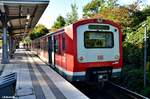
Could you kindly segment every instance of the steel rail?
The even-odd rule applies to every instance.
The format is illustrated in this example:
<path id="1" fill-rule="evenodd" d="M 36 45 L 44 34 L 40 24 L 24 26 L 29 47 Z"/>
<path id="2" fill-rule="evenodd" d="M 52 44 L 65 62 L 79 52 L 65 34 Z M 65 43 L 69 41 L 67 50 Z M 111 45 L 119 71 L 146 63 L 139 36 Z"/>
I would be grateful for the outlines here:
<path id="1" fill-rule="evenodd" d="M 118 88 L 119 89 L 126 93 L 128 96 L 133 97 L 133 99 L 150 99 L 146 97 L 137 93 L 125 88 L 114 83 L 110 82 L 111 85 Z"/>

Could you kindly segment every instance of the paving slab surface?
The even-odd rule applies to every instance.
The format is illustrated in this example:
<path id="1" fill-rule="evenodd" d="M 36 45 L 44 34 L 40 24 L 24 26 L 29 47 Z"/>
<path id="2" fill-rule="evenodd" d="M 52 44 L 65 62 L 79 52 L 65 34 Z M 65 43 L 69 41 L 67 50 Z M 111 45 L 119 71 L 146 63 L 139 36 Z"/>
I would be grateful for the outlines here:
<path id="1" fill-rule="evenodd" d="M 17 73 L 17 78 L 16 91 L 15 98 L 18 99 L 88 99 L 88 97 L 86 96 L 77 89 L 71 84 L 63 78 L 57 73 L 42 61 L 31 52 L 24 49 L 17 49 L 16 51 L 13 59 L 11 59 L 9 64 L 0 64 L 0 70 L 3 70 L 2 75 L 6 75 L 15 72 Z"/>

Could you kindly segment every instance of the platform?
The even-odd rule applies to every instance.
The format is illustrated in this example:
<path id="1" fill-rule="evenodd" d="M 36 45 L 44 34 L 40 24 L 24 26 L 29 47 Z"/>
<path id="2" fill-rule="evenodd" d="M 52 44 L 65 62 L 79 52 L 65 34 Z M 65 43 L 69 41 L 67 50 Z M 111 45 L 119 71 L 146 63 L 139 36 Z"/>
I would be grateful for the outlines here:
<path id="1" fill-rule="evenodd" d="M 29 51 L 27 51 L 24 49 L 17 49 L 15 53 L 14 57 L 11 61 L 10 59 L 10 64 L 1 64 L 0 66 L 3 70 L 2 74 L 0 75 L 6 75 L 10 73 L 16 72 L 17 74 L 17 81 L 15 98 L 18 99 L 88 99 L 88 97 L 86 96 L 77 89 L 52 69 L 42 61 L 39 58 Z"/>

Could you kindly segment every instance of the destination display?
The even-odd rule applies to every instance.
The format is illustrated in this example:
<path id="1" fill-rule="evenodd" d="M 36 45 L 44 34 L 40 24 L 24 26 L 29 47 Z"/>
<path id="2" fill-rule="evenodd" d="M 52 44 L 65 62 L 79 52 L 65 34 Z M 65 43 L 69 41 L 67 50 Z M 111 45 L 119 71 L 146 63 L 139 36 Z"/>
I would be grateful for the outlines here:
<path id="1" fill-rule="evenodd" d="M 94 29 L 105 30 L 109 30 L 111 28 L 107 25 L 89 25 L 88 28 L 90 29 Z"/>

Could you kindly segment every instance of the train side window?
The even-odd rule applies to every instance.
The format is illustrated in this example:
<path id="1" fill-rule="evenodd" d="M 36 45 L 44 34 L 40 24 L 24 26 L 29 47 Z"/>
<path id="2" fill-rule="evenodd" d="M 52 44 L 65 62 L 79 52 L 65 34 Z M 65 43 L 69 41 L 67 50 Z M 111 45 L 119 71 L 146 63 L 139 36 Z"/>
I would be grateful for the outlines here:
<path id="1" fill-rule="evenodd" d="M 48 47 L 47 43 L 48 45 L 47 38 L 44 38 L 43 41 L 44 47 L 43 48 L 46 52 L 47 50 L 47 45 Z"/>
<path id="2" fill-rule="evenodd" d="M 45 49 L 47 52 L 48 48 L 48 38 L 46 38 L 46 45 Z"/>
<path id="3" fill-rule="evenodd" d="M 40 46 L 40 42 L 37 38 L 36 42 L 37 40 L 37 47 L 39 50 Z"/>
<path id="4" fill-rule="evenodd" d="M 58 39 L 55 38 L 54 41 L 54 52 L 58 53 Z"/>
<path id="5" fill-rule="evenodd" d="M 52 39 L 49 41 L 52 42 L 48 44 L 52 44 L 50 46 L 50 50 L 54 52 L 54 37 L 52 35 L 51 38 L 48 39 Z"/>
<path id="6" fill-rule="evenodd" d="M 65 34 L 62 34 L 62 49 L 64 52 L 65 48 Z"/>

